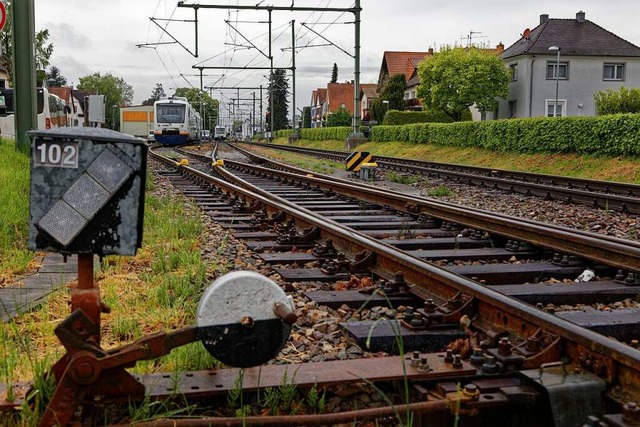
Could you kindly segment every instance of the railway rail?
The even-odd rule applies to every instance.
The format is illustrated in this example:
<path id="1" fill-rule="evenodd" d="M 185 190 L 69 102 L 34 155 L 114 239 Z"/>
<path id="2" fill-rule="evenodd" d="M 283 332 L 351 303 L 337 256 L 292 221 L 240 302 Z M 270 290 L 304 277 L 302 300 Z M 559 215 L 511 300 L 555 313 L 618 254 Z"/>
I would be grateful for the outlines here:
<path id="1" fill-rule="evenodd" d="M 635 214 L 640 213 L 640 185 L 606 181 L 602 181 L 543 174 L 461 165 L 382 156 L 375 155 L 374 159 L 378 166 L 388 170 L 441 178 L 461 184 L 478 186 L 531 196 L 540 197 L 551 200 L 561 200 L 606 209 L 618 210 Z M 260 143 L 246 143 L 242 144 L 252 144 L 275 149 L 293 152 L 344 162 L 350 153 L 336 151 L 304 148 L 285 145 Z"/>
<path id="2" fill-rule="evenodd" d="M 635 400 L 637 391 L 633 384 L 640 368 L 640 356 L 637 349 L 594 331 L 600 328 L 569 314 L 570 323 L 559 316 L 537 309 L 523 301 L 536 302 L 536 296 L 520 294 L 521 301 L 509 297 L 508 282 L 527 275 L 521 270 L 509 275 L 509 264 L 489 264 L 494 273 L 482 277 L 482 268 L 458 269 L 424 262 L 431 257 L 410 244 L 419 239 L 428 244 L 449 236 L 449 252 L 431 249 L 433 262 L 437 263 L 440 256 L 453 261 L 456 252 L 462 256 L 457 261 L 475 258 L 464 245 L 476 238 L 491 257 L 499 258 L 497 252 L 522 253 L 524 258 L 543 259 L 542 266 L 536 261 L 523 264 L 537 269 L 536 273 L 562 274 L 548 265 L 575 267 L 572 276 L 588 265 L 614 280 L 596 282 L 636 284 L 639 249 L 637 243 L 572 231 L 553 226 L 537 228 L 532 221 L 506 225 L 508 218 L 479 218 L 477 212 L 456 213 L 452 206 L 434 207 L 426 200 L 412 199 L 410 203 L 401 196 L 378 190 L 374 200 L 365 198 L 362 187 L 302 174 L 295 175 L 225 160 L 224 167 L 216 167 L 216 173 L 227 181 L 224 185 L 206 173 L 181 165 L 179 173 L 192 176 L 186 182 L 183 176 L 175 178 L 190 186 L 222 186 L 223 192 L 245 188 L 239 197 L 221 194 L 220 204 L 226 199 L 226 208 L 208 205 L 217 220 L 236 230 L 236 236 L 248 239 L 247 245 L 264 251 L 263 260 L 277 264 L 308 263 L 326 253 L 332 260 L 322 263 L 324 269 L 275 268 L 285 281 L 336 281 L 357 274 L 372 276 L 384 283 L 386 300 L 405 303 L 407 297 L 420 297 L 423 306 L 399 321 L 409 328 L 399 333 L 391 326 L 380 343 L 401 334 L 406 348 L 418 348 L 413 365 L 419 367 L 426 352 L 426 361 L 445 343 L 466 335 L 460 323 L 482 337 L 483 348 L 476 348 L 468 361 L 481 359 L 479 371 L 486 376 L 496 368 L 504 373 L 535 370 L 534 377 L 546 375 L 547 364 L 565 357 L 572 361 L 573 376 L 591 372 L 606 380 L 608 400 L 625 408 L 625 420 L 630 418 L 628 401 Z M 345 327 L 362 343 L 371 330 L 370 323 Z M 576 259 L 551 255 L 544 248 L 578 255 L 597 264 L 586 264 Z M 418 230 L 396 240 L 401 250 L 388 244 L 391 237 L 402 228 Z M 628 342 L 634 334 L 625 335 L 610 324 L 601 330 Z M 267 230 L 286 218 L 296 220 L 274 233 Z M 310 295 L 325 303 L 341 292 Z M 466 359 L 445 354 L 452 364 L 465 367 Z M 473 239 L 458 234 L 464 227 L 472 227 Z M 554 291 L 536 295 L 542 301 L 552 300 Z M 518 298 L 514 289 L 536 284 L 511 284 L 511 294 Z M 584 288 L 573 288 L 583 296 L 589 293 L 586 283 Z M 615 294 L 595 291 L 605 300 Z M 360 304 L 368 299 L 361 296 L 350 303 Z M 490 236 L 500 236 L 487 245 L 487 229 Z M 366 219 L 359 216 L 365 211 L 375 214 Z M 348 255 L 340 257 L 333 248 L 345 251 Z M 396 216 L 396 209 L 403 209 L 405 217 Z M 565 376 L 563 369 L 556 366 L 556 373 Z M 352 295 L 341 300 L 338 304 L 348 303 Z M 315 254 L 300 252 L 313 247 Z M 629 273 L 614 272 L 624 266 Z M 190 193 L 197 200 L 200 189 Z M 635 293 L 635 288 L 628 288 L 627 296 Z M 431 228 L 432 236 L 419 227 Z M 311 211 L 323 211 L 323 216 L 317 216 Z M 496 248 L 496 242 L 503 242 L 504 248 Z M 417 221 L 420 213 L 430 215 Z M 272 193 L 280 193 L 281 198 L 273 197 Z M 570 237 L 572 244 L 562 243 Z M 365 202 L 352 199 L 357 195 Z M 295 249 L 294 253 L 280 252 Z"/>
<path id="3" fill-rule="evenodd" d="M 543 310 L 531 304 L 567 304 L 612 301 L 637 295 L 640 244 L 482 212 L 335 180 L 302 171 L 284 171 L 285 166 L 245 153 L 263 166 L 228 160 L 217 162 L 206 155 L 188 165 L 152 152 L 149 157 L 163 166 L 159 172 L 238 238 L 243 239 L 286 283 L 321 282 L 320 290 L 305 292 L 306 297 L 327 306 L 392 307 L 397 314 L 383 321 L 350 319 L 342 328 L 361 346 L 397 354 L 374 358 L 307 363 L 295 366 L 295 383 L 300 389 L 329 388 L 342 384 L 374 385 L 404 397 L 375 408 L 362 408 L 328 414 L 224 417 L 204 416 L 194 419 L 175 419 L 139 425 L 327 425 L 375 420 L 382 425 L 450 425 L 459 418 L 461 425 L 565 426 L 586 424 L 618 426 L 634 425 L 640 418 L 636 403 L 640 397 L 640 353 L 636 347 L 637 309 L 599 315 L 598 311 L 558 313 Z M 237 378 L 243 376 L 242 390 L 247 393 L 280 385 L 290 365 L 270 365 L 253 368 L 136 376 L 137 386 L 127 381 L 119 386 L 129 393 L 124 400 L 185 398 L 222 400 L 238 387 Z M 156 357 L 195 339 L 195 329 L 153 335 L 102 356 L 82 355 L 82 362 L 100 371 L 102 376 L 86 375 L 86 366 L 81 363 L 68 379 L 66 400 L 57 403 L 70 421 L 77 404 L 123 402 L 123 398 L 109 398 L 110 385 L 94 382 L 99 378 L 124 378 L 121 369 L 138 360 Z M 368 279 L 373 286 L 368 292 L 335 290 L 334 284 Z M 573 282 L 589 268 L 598 276 L 595 282 Z M 0 408 L 9 409 L 21 402 L 0 402 Z M 76 328 L 84 319 L 71 318 L 67 325 Z M 75 347 L 71 329 L 64 346 Z M 51 416 L 39 425 L 58 425 Z M 556 286 L 542 279 L 565 281 Z"/>

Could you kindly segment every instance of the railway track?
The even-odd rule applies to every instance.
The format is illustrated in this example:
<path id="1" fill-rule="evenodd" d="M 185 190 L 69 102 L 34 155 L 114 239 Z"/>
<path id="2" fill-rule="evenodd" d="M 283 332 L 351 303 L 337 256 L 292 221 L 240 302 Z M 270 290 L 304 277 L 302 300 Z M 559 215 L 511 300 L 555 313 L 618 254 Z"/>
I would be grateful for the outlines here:
<path id="1" fill-rule="evenodd" d="M 262 165 L 227 159 L 213 165 L 210 156 L 192 156 L 189 163 L 150 152 L 157 171 L 254 252 L 280 276 L 283 286 L 320 306 L 332 307 L 342 320 L 339 332 L 373 354 L 363 359 L 352 357 L 313 363 L 136 376 L 116 386 L 130 392 L 125 401 L 182 399 L 220 405 L 240 388 L 249 402 L 260 401 L 269 389 L 283 388 L 283 378 L 289 378 L 298 390 L 322 390 L 339 396 L 346 389 L 372 390 L 366 399 L 347 398 L 338 412 L 301 415 L 286 415 L 218 417 L 206 410 L 196 418 L 163 420 L 135 425 L 330 425 L 351 422 L 361 425 L 478 425 L 549 426 L 595 425 L 626 426 L 638 421 L 640 357 L 637 347 L 637 309 L 633 303 L 621 310 L 598 310 L 586 305 L 629 302 L 637 295 L 640 244 L 469 209 L 310 174 L 244 152 L 239 154 Z M 161 355 L 196 338 L 196 328 L 151 335 L 95 359 L 79 352 L 65 390 L 57 404 L 71 420 L 69 405 L 110 405 L 124 399 L 91 395 L 90 390 L 111 390 L 113 379 L 128 378 L 118 367 Z M 62 325 L 64 344 L 74 349 L 71 337 L 85 321 L 75 313 Z M 0 401 L 0 409 L 14 409 L 19 400 Z M 575 282 L 588 271 L 595 273 L 595 281 Z M 56 414 L 50 413 L 40 425 L 56 425 Z M 551 310 L 570 304 L 575 310 Z M 101 377 L 91 369 L 105 369 Z M 316 335 L 315 323 L 306 325 Z M 376 404 L 370 396 L 381 396 Z"/>
<path id="2" fill-rule="evenodd" d="M 636 214 L 640 213 L 640 185 L 568 177 L 564 176 L 532 173 L 417 160 L 382 156 L 373 156 L 376 163 L 386 170 L 440 178 L 460 184 L 477 186 L 530 196 L 540 197 L 550 200 L 560 200 L 589 206 L 622 211 Z M 336 151 L 313 149 L 274 144 L 243 143 L 287 151 L 344 162 L 349 153 Z"/>
<path id="3" fill-rule="evenodd" d="M 607 403 L 615 403 L 628 420 L 632 406 L 624 404 L 637 399 L 635 386 L 640 370 L 640 357 L 635 342 L 637 310 L 633 309 L 617 311 L 579 310 L 556 314 L 535 308 L 532 304 L 593 304 L 636 296 L 639 244 L 525 221 L 516 224 L 498 215 L 484 216 L 467 208 L 457 213 L 452 205 L 430 206 L 428 200 L 408 199 L 398 195 L 322 178 L 280 171 L 224 160 L 225 167 L 214 168 L 223 181 L 184 165 L 166 174 L 226 227 L 236 230 L 235 236 L 245 240 L 248 246 L 261 252 L 262 261 L 272 264 L 284 281 L 337 283 L 370 276 L 378 289 L 373 295 L 331 289 L 307 293 L 307 297 L 331 306 L 393 305 L 414 307 L 380 325 L 376 322 L 347 322 L 344 328 L 358 343 L 387 351 L 398 350 L 393 343 L 400 335 L 405 351 L 415 351 L 414 367 L 430 373 L 430 360 L 446 359 L 444 367 L 456 369 L 477 369 L 476 374 L 458 372 L 472 390 L 488 376 L 518 374 L 517 387 L 543 383 L 548 365 L 562 359 L 570 360 L 570 368 L 553 366 L 554 375 L 588 377 L 607 388 Z M 435 353 L 452 342 L 470 343 L 460 355 Z M 584 283 L 572 281 L 589 267 L 599 280 Z M 501 407 L 509 412 L 513 401 L 503 395 Z M 609 415 L 607 421 L 620 420 L 623 415 Z M 213 186 L 220 188 L 210 195 L 204 189 Z M 203 169 L 207 169 L 211 159 L 204 158 Z M 431 379 L 426 382 L 432 387 L 440 383 Z M 534 380 L 521 382 L 523 376 Z M 270 163 L 272 168 L 285 166 Z"/>

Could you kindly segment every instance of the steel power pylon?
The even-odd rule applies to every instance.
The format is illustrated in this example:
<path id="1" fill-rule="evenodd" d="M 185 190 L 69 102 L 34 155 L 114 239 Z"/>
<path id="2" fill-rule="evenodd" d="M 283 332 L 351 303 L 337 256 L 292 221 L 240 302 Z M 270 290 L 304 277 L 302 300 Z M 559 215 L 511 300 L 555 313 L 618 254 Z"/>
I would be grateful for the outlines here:
<path id="1" fill-rule="evenodd" d="M 263 6 L 259 3 L 255 5 L 191 4 L 187 4 L 183 1 L 178 1 L 178 7 L 198 9 L 223 9 L 244 10 L 267 11 L 269 15 L 269 52 L 268 57 L 271 63 L 271 82 L 273 71 L 273 58 L 271 50 L 271 15 L 273 11 L 285 11 L 294 12 L 299 11 L 306 12 L 346 12 L 354 14 L 355 34 L 355 51 L 353 56 L 355 61 L 354 76 L 354 115 L 352 125 L 352 133 L 349 137 L 357 139 L 363 137 L 359 130 L 360 122 L 361 121 L 359 108 L 360 98 L 360 14 L 362 9 L 360 5 L 360 0 L 355 0 L 355 6 L 350 8 L 332 7 L 316 7 L 294 6 L 293 0 L 291 6 L 275 6 L 271 5 Z M 270 92 L 271 104 L 271 119 L 270 128 L 273 132 L 273 96 Z M 295 46 L 291 47 L 295 56 Z M 249 67 L 243 67 L 246 69 L 254 69 Z M 295 65 L 292 67 L 295 73 Z"/>

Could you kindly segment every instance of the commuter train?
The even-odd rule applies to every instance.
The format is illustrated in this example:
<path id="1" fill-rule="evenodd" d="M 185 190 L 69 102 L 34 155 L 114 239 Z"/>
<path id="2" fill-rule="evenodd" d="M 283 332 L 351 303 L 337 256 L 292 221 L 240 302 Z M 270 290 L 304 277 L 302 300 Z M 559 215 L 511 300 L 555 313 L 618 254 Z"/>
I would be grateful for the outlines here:
<path id="1" fill-rule="evenodd" d="M 42 87 L 38 87 L 36 92 L 37 112 L 37 125 L 39 130 L 69 126 L 71 118 L 70 113 L 71 111 L 64 100 L 54 94 L 50 94 L 46 88 Z M 14 90 L 11 88 L 0 89 L 0 134 L 2 137 L 15 138 L 14 105 Z"/>
<path id="2" fill-rule="evenodd" d="M 194 142 L 199 142 L 201 138 L 201 120 L 200 116 L 184 97 L 168 97 L 154 102 L 154 138 L 156 142 L 165 145 L 179 145 Z"/>
<path id="3" fill-rule="evenodd" d="M 226 128 L 223 126 L 215 126 L 213 139 L 216 141 L 223 141 L 226 139 L 227 133 Z"/>

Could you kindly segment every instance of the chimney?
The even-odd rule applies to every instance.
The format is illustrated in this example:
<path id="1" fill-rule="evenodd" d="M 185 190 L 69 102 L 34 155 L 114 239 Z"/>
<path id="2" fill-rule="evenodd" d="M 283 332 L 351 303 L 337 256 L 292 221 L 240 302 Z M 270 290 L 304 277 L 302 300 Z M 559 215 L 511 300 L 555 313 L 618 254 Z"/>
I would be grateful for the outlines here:
<path id="1" fill-rule="evenodd" d="M 428 55 L 433 56 L 433 48 L 429 48 L 428 51 Z"/>
<path id="2" fill-rule="evenodd" d="M 546 23 L 549 19 L 549 15 L 547 14 L 541 14 L 540 17 L 540 24 Z"/>
<path id="3" fill-rule="evenodd" d="M 581 23 L 585 22 L 585 12 L 581 11 L 578 11 L 576 15 L 576 20 Z"/>
<path id="4" fill-rule="evenodd" d="M 496 50 L 498 54 L 502 54 L 504 51 L 505 46 L 504 45 L 501 41 L 496 47 Z"/>

